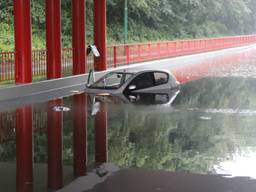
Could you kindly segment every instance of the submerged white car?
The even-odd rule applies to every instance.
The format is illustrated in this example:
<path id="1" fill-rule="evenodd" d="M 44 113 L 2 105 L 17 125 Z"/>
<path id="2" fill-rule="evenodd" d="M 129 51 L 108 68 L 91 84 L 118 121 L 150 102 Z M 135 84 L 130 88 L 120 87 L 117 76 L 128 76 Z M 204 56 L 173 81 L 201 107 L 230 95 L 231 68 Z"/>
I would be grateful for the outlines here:
<path id="1" fill-rule="evenodd" d="M 118 95 L 122 94 L 127 95 L 138 93 L 157 93 L 166 92 L 166 90 L 179 89 L 180 84 L 173 75 L 170 71 L 164 70 L 145 70 L 136 72 L 128 71 L 118 71 L 110 72 L 105 75 L 95 82 L 91 84 L 87 84 L 86 89 L 85 87 L 85 92 L 90 94 L 101 94 Z"/>
<path id="2" fill-rule="evenodd" d="M 165 112 L 171 112 L 173 111 L 172 104 L 178 94 L 179 94 L 180 90 L 178 89 L 174 89 L 170 90 L 166 90 L 166 92 L 156 93 L 136 93 L 115 95 L 102 95 L 100 94 L 96 95 L 90 94 L 89 97 L 89 103 L 88 108 L 89 114 L 93 115 L 92 116 L 97 114 L 100 110 L 100 104 L 105 103 L 109 105 L 114 105 L 116 109 L 116 107 L 117 103 L 121 108 L 123 107 L 125 111 L 126 110 L 136 110 L 148 112 L 154 112 L 158 111 L 162 113 Z M 136 105 L 136 109 L 132 108 Z"/>

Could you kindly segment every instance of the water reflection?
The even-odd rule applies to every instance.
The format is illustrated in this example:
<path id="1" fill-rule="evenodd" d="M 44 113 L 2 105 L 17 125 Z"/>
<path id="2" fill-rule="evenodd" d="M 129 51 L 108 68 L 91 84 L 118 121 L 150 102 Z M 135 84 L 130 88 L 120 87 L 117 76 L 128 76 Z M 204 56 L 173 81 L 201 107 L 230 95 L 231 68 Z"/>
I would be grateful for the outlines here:
<path id="1" fill-rule="evenodd" d="M 229 78 L 212 78 L 192 82 L 183 86 L 180 93 L 174 101 L 173 106 L 174 110 L 166 113 L 160 111 L 156 112 L 151 110 L 144 112 L 149 109 L 146 105 L 142 111 L 139 107 L 133 108 L 126 106 L 109 105 L 109 109 L 116 112 L 110 115 L 109 125 L 112 137 L 109 139 L 109 143 L 113 143 L 112 148 L 109 152 L 110 161 L 115 162 L 122 167 L 137 167 L 157 170 L 162 169 L 166 170 L 207 174 L 210 173 L 231 173 L 230 170 L 219 172 L 216 167 L 220 167 L 223 162 L 230 161 L 235 162 L 235 154 L 247 151 L 249 146 L 251 152 L 256 151 L 254 137 L 256 133 L 254 126 L 256 122 L 252 114 L 256 107 L 254 98 L 255 90 L 250 86 L 255 83 L 255 79 Z M 246 176 L 255 177 L 252 173 Z M 232 111 L 231 115 L 227 111 Z M 122 122 L 117 120 L 122 118 Z"/>
<path id="2" fill-rule="evenodd" d="M 47 121 L 47 126 L 48 148 L 48 188 L 54 190 L 59 189 L 63 187 L 63 171 L 62 150 L 62 113 L 63 112 L 54 110 L 55 107 L 58 106 L 62 105 L 62 99 L 57 99 L 59 100 L 55 100 L 48 102 Z"/>
<path id="3" fill-rule="evenodd" d="M 254 166 L 256 149 L 255 140 L 256 132 L 255 128 L 256 100 L 255 78 L 233 77 L 227 77 L 218 73 L 220 77 L 204 78 L 192 81 L 182 85 L 180 90 L 168 93 L 127 95 L 122 98 L 97 96 L 93 98 L 83 93 L 79 93 L 74 96 L 19 108 L 0 115 L 0 174 L 1 178 L 0 187 L 4 187 L 8 191 L 41 191 L 54 190 L 71 191 L 77 189 L 96 191 L 145 191 L 156 190 L 167 191 L 171 189 L 179 191 L 188 191 L 192 188 L 198 192 L 203 191 L 233 191 L 246 192 L 255 191 L 255 181 L 251 178 L 256 178 Z M 98 103 L 94 114 L 90 116 L 94 103 Z M 125 184 L 125 188 L 119 189 L 119 184 Z M 61 106 L 61 110 L 53 110 Z"/>
<path id="4" fill-rule="evenodd" d="M 255 78 L 256 66 L 255 68 L 256 59 L 255 55 L 256 51 L 255 46 L 253 46 L 246 49 L 239 50 L 235 51 L 235 50 L 231 51 L 227 50 L 219 54 L 217 53 L 211 53 L 213 54 L 206 57 L 202 55 L 201 61 L 191 62 L 190 60 L 180 65 L 175 65 L 171 70 L 179 82 L 186 83 L 191 81 L 200 79 L 203 77 L 238 77 L 251 78 Z"/>
<path id="5" fill-rule="evenodd" d="M 17 191 L 22 192 L 28 192 L 33 191 L 33 172 L 32 141 L 32 108 L 29 106 L 25 107 L 23 107 L 16 110 L 16 171 L 16 183 Z"/>
<path id="6" fill-rule="evenodd" d="M 106 110 L 102 108 L 101 104 L 102 105 L 106 104 L 123 105 L 128 104 L 127 109 L 131 108 L 130 107 L 129 105 L 133 105 L 137 107 L 141 106 L 142 110 L 146 105 L 147 107 L 147 111 L 150 107 L 151 109 L 157 111 L 155 110 L 163 111 L 164 108 L 168 110 L 168 111 L 172 110 L 171 105 L 179 93 L 181 91 L 178 89 L 172 89 L 168 90 L 162 90 L 161 92 L 157 93 L 140 93 L 126 94 L 117 96 L 103 95 L 89 95 L 89 110 L 91 115 L 93 116 L 100 112 Z"/>
<path id="7" fill-rule="evenodd" d="M 1 162 L 11 162 L 17 158 L 17 191 L 32 191 L 34 182 L 34 191 L 43 191 L 47 188 L 54 190 L 60 189 L 77 177 L 82 176 L 86 177 L 95 172 L 97 178 L 108 176 L 109 171 L 101 167 L 102 163 L 111 162 L 118 168 L 137 168 L 151 170 L 164 170 L 174 172 L 209 174 L 215 174 L 219 173 L 234 176 L 242 176 L 255 177 L 254 170 L 255 139 L 256 133 L 254 126 L 256 122 L 253 113 L 256 109 L 256 103 L 254 97 L 256 91 L 253 87 L 255 79 L 230 78 L 206 78 L 183 85 L 179 93 L 172 102 L 171 110 L 165 111 L 166 106 L 154 111 L 147 101 L 145 106 L 140 102 L 131 104 L 116 102 L 115 98 L 95 98 L 100 104 L 100 111 L 94 116 L 87 116 L 87 95 L 81 94 L 62 100 L 54 100 L 47 103 L 33 106 L 33 116 L 31 106 L 20 108 L 14 111 L 15 117 L 10 118 L 11 111 L 7 117 L 1 119 L 10 119 L 6 122 L 10 127 L 11 133 L 6 133 L 6 138 L 1 134 Z M 32 175 L 40 170 L 42 174 L 47 173 L 47 179 L 38 184 L 38 174 Z M 71 111 L 56 111 L 52 109 L 56 106 L 64 106 L 69 107 Z M 13 133 L 16 133 L 16 156 L 13 147 Z M 9 122 L 16 119 L 16 132 L 12 133 L 14 125 Z M 39 163 L 46 163 L 46 170 L 39 168 Z M 32 124 L 34 132 L 32 141 Z M 90 171 L 95 167 L 94 172 Z"/>
<path id="8" fill-rule="evenodd" d="M 87 109 L 86 111 L 87 105 L 87 95 L 83 94 L 79 94 L 81 95 L 75 95 L 73 99 L 74 114 L 73 123 L 74 123 L 73 130 L 73 148 L 74 158 L 73 162 L 74 168 L 74 175 L 77 176 L 82 176 L 86 174 L 87 168 Z"/>
<path id="9" fill-rule="evenodd" d="M 95 134 L 95 160 L 96 164 L 100 164 L 108 161 L 108 145 L 107 134 L 108 130 L 107 127 L 108 123 L 107 120 L 108 108 L 106 103 L 101 102 L 100 109 L 99 113 L 97 113 L 94 120 Z"/>
<path id="10" fill-rule="evenodd" d="M 247 148 L 249 149 L 245 150 L 233 154 L 233 159 L 227 160 L 220 163 L 221 164 L 215 167 L 217 173 L 222 174 L 228 174 L 227 178 L 228 177 L 247 177 L 249 176 L 255 179 L 256 177 L 256 170 L 255 166 L 256 156 L 256 152 L 255 148 Z"/>

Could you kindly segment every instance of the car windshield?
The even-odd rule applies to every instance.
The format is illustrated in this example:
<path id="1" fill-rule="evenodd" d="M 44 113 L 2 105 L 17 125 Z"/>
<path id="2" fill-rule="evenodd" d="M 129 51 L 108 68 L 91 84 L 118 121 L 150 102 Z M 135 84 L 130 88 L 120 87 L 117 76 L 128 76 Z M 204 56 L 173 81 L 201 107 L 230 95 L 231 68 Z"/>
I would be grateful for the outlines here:
<path id="1" fill-rule="evenodd" d="M 117 89 L 121 87 L 133 74 L 134 73 L 117 72 L 111 72 L 104 76 L 100 79 L 90 86 L 89 87 L 89 88 L 102 89 Z"/>

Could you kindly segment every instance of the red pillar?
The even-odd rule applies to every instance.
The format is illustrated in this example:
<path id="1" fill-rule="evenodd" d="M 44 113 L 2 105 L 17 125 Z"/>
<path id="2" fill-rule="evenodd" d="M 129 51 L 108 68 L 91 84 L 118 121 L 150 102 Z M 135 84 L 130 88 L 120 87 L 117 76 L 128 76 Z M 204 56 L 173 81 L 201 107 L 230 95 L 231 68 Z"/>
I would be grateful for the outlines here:
<path id="1" fill-rule="evenodd" d="M 101 103 L 100 110 L 96 115 L 94 124 L 95 128 L 95 158 L 96 164 L 107 162 L 108 158 L 107 151 L 108 146 L 107 145 L 107 104 L 105 103 Z"/>
<path id="2" fill-rule="evenodd" d="M 52 101 L 48 102 L 47 122 L 48 144 L 48 188 L 54 190 L 55 190 L 59 189 L 63 187 L 63 177 L 62 150 L 62 112 L 55 111 L 54 108 L 56 106 L 60 106 L 62 103 L 62 99 Z"/>
<path id="3" fill-rule="evenodd" d="M 100 57 L 95 57 L 94 60 L 94 67 L 95 71 L 99 71 L 106 70 L 107 61 L 106 54 L 106 10 L 106 0 L 94 0 L 94 42 L 99 51 L 100 55 Z"/>
<path id="4" fill-rule="evenodd" d="M 85 38 L 85 0 L 72 0 L 72 33 L 73 53 L 73 75 L 82 74 L 86 72 L 86 52 L 85 47 L 86 43 Z"/>
<path id="5" fill-rule="evenodd" d="M 14 0 L 14 21 L 15 43 L 15 80 L 16 84 L 32 83 L 32 61 L 31 34 L 31 26 L 30 5 L 30 0 Z"/>
<path id="6" fill-rule="evenodd" d="M 47 58 L 47 79 L 60 78 L 61 76 L 61 5 L 60 0 L 47 0 L 45 1 L 46 7 L 46 38 Z"/>
<path id="7" fill-rule="evenodd" d="M 16 176 L 16 191 L 21 192 L 32 192 L 33 190 L 33 169 L 32 136 L 32 109 L 29 105 L 28 107 L 23 107 L 16 110 L 16 171 L 17 169 Z"/>
<path id="8" fill-rule="evenodd" d="M 87 103 L 87 97 L 84 93 L 79 95 L 75 95 L 73 99 L 74 107 L 74 117 L 73 115 L 74 121 L 74 132 L 73 136 L 74 150 L 74 175 L 77 176 L 82 176 L 86 174 L 87 154 Z"/>

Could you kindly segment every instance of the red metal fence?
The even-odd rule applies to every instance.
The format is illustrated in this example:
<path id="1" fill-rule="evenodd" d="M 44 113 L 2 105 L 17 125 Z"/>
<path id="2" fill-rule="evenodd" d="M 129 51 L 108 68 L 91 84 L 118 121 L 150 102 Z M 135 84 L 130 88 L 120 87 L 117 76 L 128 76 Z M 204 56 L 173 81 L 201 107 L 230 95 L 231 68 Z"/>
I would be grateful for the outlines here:
<path id="1" fill-rule="evenodd" d="M 14 56 L 15 56 L 14 52 L 2 52 L 4 53 L 0 53 L 0 81 L 9 80 L 15 79 L 14 78 L 14 63 L 15 59 Z"/>
<path id="2" fill-rule="evenodd" d="M 240 36 L 217 38 L 206 39 L 184 40 L 174 41 L 158 42 L 138 44 L 132 44 L 109 46 L 108 49 L 108 56 L 107 67 L 116 67 L 122 65 L 160 59 L 180 56 L 193 54 L 211 51 L 217 50 L 234 47 L 243 46 L 256 43 L 256 35 L 251 35 L 249 36 Z"/>
<path id="3" fill-rule="evenodd" d="M 204 39 L 184 40 L 173 41 L 159 42 L 154 42 L 138 44 L 131 44 L 108 46 L 107 49 L 107 66 L 108 68 L 135 63 L 160 59 L 180 56 L 211 51 L 234 47 L 243 46 L 252 44 L 256 43 L 256 35 L 249 35 L 247 36 L 237 36 L 217 38 Z M 0 81 L 10 80 L 14 80 L 14 52 L 5 52 L 0 54 Z M 32 55 L 33 65 L 33 76 L 46 76 L 46 50 L 35 50 Z M 62 50 L 62 72 L 63 76 L 67 76 L 72 74 L 72 48 L 66 48 Z M 87 69 L 93 68 L 93 57 L 89 54 L 87 61 L 88 64 Z"/>
<path id="4" fill-rule="evenodd" d="M 33 50 L 32 55 L 33 66 L 32 67 L 33 72 L 33 76 L 38 76 L 45 75 L 46 73 L 46 50 Z"/>

